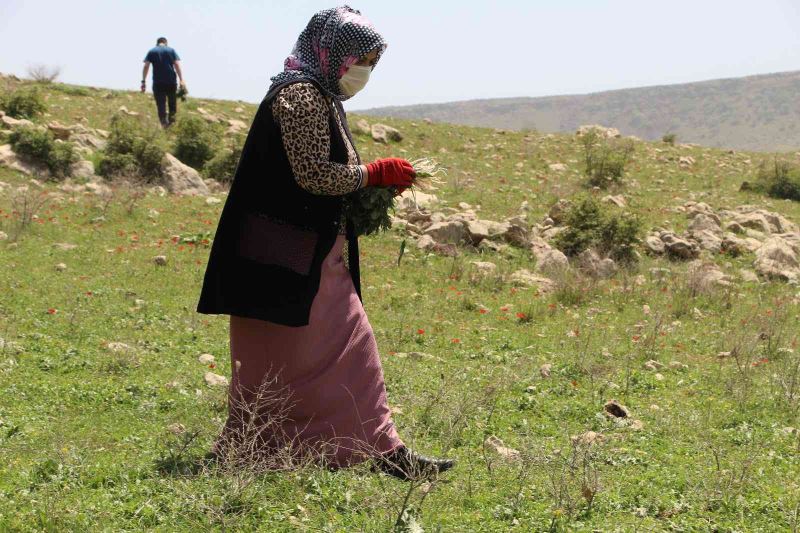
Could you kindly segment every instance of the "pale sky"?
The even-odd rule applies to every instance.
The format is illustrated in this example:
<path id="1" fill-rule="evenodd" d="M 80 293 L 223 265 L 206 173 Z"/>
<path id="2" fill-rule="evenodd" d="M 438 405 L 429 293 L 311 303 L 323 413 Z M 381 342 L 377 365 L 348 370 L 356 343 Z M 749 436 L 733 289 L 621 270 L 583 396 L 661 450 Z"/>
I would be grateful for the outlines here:
<path id="1" fill-rule="evenodd" d="M 800 70 L 800 0 L 394 0 L 354 0 L 349 4 L 371 19 L 390 45 L 367 87 L 346 104 L 349 109 L 499 97 L 570 94 L 793 70 Z M 314 0 L 229 0 L 217 3 L 209 0 L 127 1 L 99 0 L 0 0 L 0 72 L 24 75 L 29 65 L 39 63 L 62 67 L 61 82 L 137 90 L 143 58 L 158 36 L 165 35 L 180 55 L 191 95 L 259 102 L 312 13 L 337 3 Z"/>

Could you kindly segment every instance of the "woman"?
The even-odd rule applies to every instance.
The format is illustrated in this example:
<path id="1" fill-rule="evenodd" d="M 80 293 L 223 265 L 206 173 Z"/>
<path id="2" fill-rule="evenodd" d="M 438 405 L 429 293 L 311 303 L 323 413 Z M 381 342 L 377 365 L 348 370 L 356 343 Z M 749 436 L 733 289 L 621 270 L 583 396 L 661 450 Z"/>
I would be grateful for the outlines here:
<path id="1" fill-rule="evenodd" d="M 415 174 L 408 161 L 389 157 L 363 165 L 355 150 L 341 103 L 362 89 L 387 45 L 370 22 L 356 11 L 346 6 L 318 12 L 309 22 L 256 113 L 216 233 L 198 307 L 200 313 L 229 314 L 232 367 L 228 420 L 214 448 L 218 456 L 240 455 L 242 447 L 262 457 L 310 455 L 334 467 L 348 466 L 372 457 L 380 469 L 403 480 L 450 469 L 454 462 L 417 455 L 404 446 L 391 420 L 376 342 L 360 300 L 358 242 L 344 207 L 346 195 L 362 187 L 395 187 L 400 190 L 410 186 Z"/>

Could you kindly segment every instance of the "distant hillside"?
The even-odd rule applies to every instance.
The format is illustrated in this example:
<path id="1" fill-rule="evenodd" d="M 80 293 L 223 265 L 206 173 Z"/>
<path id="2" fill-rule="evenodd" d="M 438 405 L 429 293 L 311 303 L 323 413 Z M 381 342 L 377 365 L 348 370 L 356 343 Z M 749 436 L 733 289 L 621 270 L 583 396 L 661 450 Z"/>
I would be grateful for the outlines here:
<path id="1" fill-rule="evenodd" d="M 680 141 L 710 146 L 752 150 L 785 151 L 800 149 L 800 72 L 781 73 L 685 84 L 610 91 L 591 94 L 532 98 L 505 98 L 410 106 L 386 107 L 360 111 L 365 114 L 411 119 L 428 118 L 434 121 L 509 129 L 535 129 L 542 132 L 569 132 L 584 124 L 599 124 L 616 127 L 624 134 L 651 140 L 659 139 L 667 132 L 675 133 Z"/>

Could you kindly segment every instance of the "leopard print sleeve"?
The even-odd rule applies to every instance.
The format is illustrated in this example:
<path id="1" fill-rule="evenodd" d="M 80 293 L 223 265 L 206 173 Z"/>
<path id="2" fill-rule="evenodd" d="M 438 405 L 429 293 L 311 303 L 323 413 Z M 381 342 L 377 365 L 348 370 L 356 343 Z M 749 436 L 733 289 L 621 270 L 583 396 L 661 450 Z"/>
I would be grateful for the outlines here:
<path id="1" fill-rule="evenodd" d="M 272 105 L 273 115 L 280 127 L 284 146 L 295 178 L 300 186 L 311 193 L 319 195 L 345 195 L 358 189 L 362 181 L 362 169 L 357 165 L 346 165 L 330 161 L 330 142 L 329 103 L 318 89 L 309 83 L 296 83 L 283 88 L 278 94 Z"/>

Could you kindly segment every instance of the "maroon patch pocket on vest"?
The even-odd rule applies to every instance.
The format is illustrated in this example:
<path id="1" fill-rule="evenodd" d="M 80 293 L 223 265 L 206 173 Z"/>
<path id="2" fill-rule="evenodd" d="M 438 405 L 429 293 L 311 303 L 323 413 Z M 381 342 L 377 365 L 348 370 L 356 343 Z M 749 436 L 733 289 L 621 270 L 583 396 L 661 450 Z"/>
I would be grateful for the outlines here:
<path id="1" fill-rule="evenodd" d="M 309 275 L 319 237 L 316 232 L 291 225 L 277 222 L 265 217 L 251 214 L 246 216 L 240 237 L 238 250 L 239 256 L 267 265 L 274 265 L 289 269 L 303 275 Z"/>

